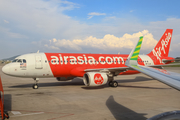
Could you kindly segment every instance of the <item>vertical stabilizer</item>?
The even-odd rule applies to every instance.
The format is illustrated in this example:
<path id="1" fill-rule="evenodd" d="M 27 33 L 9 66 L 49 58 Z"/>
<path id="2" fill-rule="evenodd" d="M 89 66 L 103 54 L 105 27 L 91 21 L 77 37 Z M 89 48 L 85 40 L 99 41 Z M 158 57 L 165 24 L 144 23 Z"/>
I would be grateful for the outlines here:
<path id="1" fill-rule="evenodd" d="M 168 57 L 170 45 L 172 36 L 173 29 L 166 29 L 166 30 L 161 38 L 157 44 L 154 48 L 148 55 L 150 57 L 154 60 L 158 62 L 158 63 L 162 63 L 162 59 L 165 57 Z"/>

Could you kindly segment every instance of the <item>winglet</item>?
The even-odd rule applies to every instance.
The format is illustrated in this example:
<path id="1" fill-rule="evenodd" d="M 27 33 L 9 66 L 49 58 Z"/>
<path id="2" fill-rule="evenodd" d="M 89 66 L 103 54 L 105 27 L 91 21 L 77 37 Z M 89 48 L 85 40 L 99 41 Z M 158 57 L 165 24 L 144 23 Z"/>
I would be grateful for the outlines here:
<path id="1" fill-rule="evenodd" d="M 129 55 L 127 60 L 126 63 L 127 67 L 129 65 L 137 65 L 137 61 L 139 54 L 141 46 L 143 40 L 143 36 L 142 35 L 139 39 L 139 40 L 136 46 L 134 47 Z"/>

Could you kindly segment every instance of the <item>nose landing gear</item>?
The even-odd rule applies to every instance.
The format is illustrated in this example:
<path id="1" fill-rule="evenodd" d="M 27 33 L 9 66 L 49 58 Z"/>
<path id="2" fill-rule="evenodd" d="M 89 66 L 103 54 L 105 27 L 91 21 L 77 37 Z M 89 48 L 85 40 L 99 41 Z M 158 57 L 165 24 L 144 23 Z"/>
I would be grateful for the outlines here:
<path id="1" fill-rule="evenodd" d="M 36 84 L 35 83 L 32 87 L 34 88 L 32 89 L 38 89 L 38 85 Z"/>
<path id="2" fill-rule="evenodd" d="M 39 78 L 34 78 L 35 84 L 31 87 L 34 89 L 38 89 L 39 86 L 38 85 Z"/>

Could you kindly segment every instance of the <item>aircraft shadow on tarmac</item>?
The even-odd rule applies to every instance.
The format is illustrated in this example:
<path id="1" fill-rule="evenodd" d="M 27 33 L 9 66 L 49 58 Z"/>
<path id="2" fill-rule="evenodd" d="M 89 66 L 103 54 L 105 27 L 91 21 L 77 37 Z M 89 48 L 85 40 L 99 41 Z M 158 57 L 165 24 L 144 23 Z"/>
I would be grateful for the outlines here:
<path id="1" fill-rule="evenodd" d="M 135 79 L 131 79 L 119 80 L 115 80 L 118 81 L 120 83 L 134 82 L 140 82 L 153 80 L 155 79 L 151 78 L 141 76 L 137 76 Z M 122 78 L 123 78 L 123 77 L 122 76 Z"/>
<path id="2" fill-rule="evenodd" d="M 44 80 L 42 78 L 39 83 L 38 82 L 39 87 L 45 87 L 60 86 L 82 86 L 83 84 L 83 87 L 80 88 L 88 90 L 95 89 L 103 89 L 107 87 L 109 87 L 108 84 L 100 86 L 94 87 L 88 87 L 84 86 L 84 85 L 82 78 L 74 78 L 73 80 L 69 81 L 64 81 L 54 82 L 42 83 L 40 82 Z M 137 86 L 133 86 L 121 85 L 121 83 L 136 82 L 140 82 L 152 80 L 154 79 L 145 77 L 139 76 L 138 76 L 134 79 L 118 80 L 116 78 L 116 80 L 119 84 L 118 88 L 119 87 L 122 87 L 137 88 L 155 89 L 168 89 L 170 88 L 165 88 L 149 87 Z M 33 82 L 29 84 L 24 84 L 12 86 L 9 86 L 9 88 L 27 88 L 32 87 L 33 83 Z"/>
<path id="3" fill-rule="evenodd" d="M 106 105 L 116 120 L 146 120 L 147 118 L 143 116 L 147 114 L 138 113 L 134 112 L 134 111 L 120 104 L 115 101 L 113 96 L 112 95 L 107 99 L 106 104 Z"/>
<path id="4" fill-rule="evenodd" d="M 141 76 L 137 76 L 135 79 L 131 79 L 121 80 L 116 80 L 119 84 L 118 88 L 119 87 L 123 87 L 136 88 L 140 88 L 153 89 L 172 89 L 170 88 L 165 88 L 151 87 L 141 86 L 137 86 L 129 85 L 131 86 L 127 85 L 122 85 L 121 83 L 135 82 L 141 82 L 155 80 L 153 78 L 149 78 Z"/>

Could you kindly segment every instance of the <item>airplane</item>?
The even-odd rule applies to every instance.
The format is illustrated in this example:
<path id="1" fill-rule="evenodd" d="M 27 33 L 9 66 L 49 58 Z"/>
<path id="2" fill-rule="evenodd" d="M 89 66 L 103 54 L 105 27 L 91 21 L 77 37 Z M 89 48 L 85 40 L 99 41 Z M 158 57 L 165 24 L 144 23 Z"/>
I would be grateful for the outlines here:
<path id="1" fill-rule="evenodd" d="M 121 75 L 127 75 L 141 73 L 137 70 L 134 70 L 132 67 L 125 64 L 128 58 L 128 54 L 89 54 L 81 53 L 83 54 L 73 53 L 41 53 L 37 52 L 39 53 L 34 53 L 22 55 L 16 58 L 10 63 L 6 65 L 2 68 L 3 73 L 11 76 L 28 78 L 32 78 L 35 80 L 35 84 L 33 85 L 33 89 L 38 89 L 38 84 L 39 78 L 56 77 L 58 81 L 63 81 L 70 80 L 76 77 L 83 77 L 83 81 L 86 86 L 100 86 L 108 83 L 110 87 L 117 87 L 118 85 L 117 81 L 114 81 L 114 76 Z M 174 62 L 174 58 L 168 56 L 172 35 L 173 29 L 166 29 L 166 30 L 157 44 L 154 48 L 149 54 L 145 55 L 139 55 L 136 62 L 140 65 L 145 66 L 160 68 L 164 65 L 168 65 L 170 63 Z"/>

